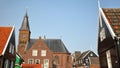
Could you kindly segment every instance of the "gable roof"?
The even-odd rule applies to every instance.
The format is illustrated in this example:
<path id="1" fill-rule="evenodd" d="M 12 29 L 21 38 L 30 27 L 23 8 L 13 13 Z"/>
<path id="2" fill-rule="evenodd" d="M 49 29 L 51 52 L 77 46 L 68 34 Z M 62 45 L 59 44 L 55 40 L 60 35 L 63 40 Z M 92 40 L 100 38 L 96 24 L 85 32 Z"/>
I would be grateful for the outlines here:
<path id="1" fill-rule="evenodd" d="M 112 28 L 115 34 L 120 37 L 120 8 L 104 8 L 102 9 L 109 23 L 109 24 Z"/>
<path id="2" fill-rule="evenodd" d="M 62 41 L 60 40 L 62 39 L 42 39 L 44 42 L 48 47 L 51 51 L 56 52 L 60 52 L 69 53 L 69 52 Z M 34 43 L 38 40 L 40 39 L 30 39 L 30 40 L 27 45 L 26 50 L 27 50 L 32 47 Z"/>
<path id="3" fill-rule="evenodd" d="M 9 41 L 14 29 L 14 27 L 0 27 L 0 55 L 4 55 L 6 49 Z"/>
<path id="4" fill-rule="evenodd" d="M 79 59 L 83 59 L 91 53 L 93 53 L 97 56 L 93 51 L 89 50 L 84 52 L 77 58 Z"/>
<path id="5" fill-rule="evenodd" d="M 116 36 L 110 24 L 109 25 L 109 21 L 108 21 L 106 16 L 103 10 L 104 9 L 106 8 L 101 9 L 103 8 L 99 8 L 99 30 L 104 27 L 106 27 L 106 30 L 107 28 L 109 33 L 111 36 L 113 40 Z M 104 25 L 103 26 L 103 24 L 104 24 Z"/>
<path id="6" fill-rule="evenodd" d="M 84 52 L 80 55 L 80 57 L 78 58 L 82 59 L 92 51 L 89 50 Z"/>

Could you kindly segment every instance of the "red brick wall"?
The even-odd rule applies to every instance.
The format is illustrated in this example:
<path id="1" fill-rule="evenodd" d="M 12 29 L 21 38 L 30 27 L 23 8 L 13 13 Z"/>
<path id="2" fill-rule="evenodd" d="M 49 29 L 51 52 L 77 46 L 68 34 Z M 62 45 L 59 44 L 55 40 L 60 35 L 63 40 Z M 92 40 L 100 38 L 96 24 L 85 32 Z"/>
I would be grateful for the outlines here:
<path id="1" fill-rule="evenodd" d="M 58 63 L 57 68 L 72 68 L 72 63 L 71 59 L 72 61 L 70 54 L 66 53 L 55 53 L 54 52 L 53 57 L 55 56 L 59 56 L 59 65 Z"/>
<path id="2" fill-rule="evenodd" d="M 35 59 L 33 60 L 37 59 L 40 59 L 40 63 L 43 64 L 44 64 L 44 59 L 49 59 L 49 67 L 52 68 L 52 55 L 53 55 L 51 51 L 49 49 L 40 38 L 36 43 L 34 43 L 32 47 L 28 50 L 26 51 L 22 54 L 20 55 L 22 55 L 24 60 L 27 65 L 28 63 L 28 59 Z M 38 50 L 38 52 L 37 56 L 32 56 L 32 50 L 35 50 L 33 49 Z M 41 56 L 41 50 L 46 50 L 46 56 Z"/>

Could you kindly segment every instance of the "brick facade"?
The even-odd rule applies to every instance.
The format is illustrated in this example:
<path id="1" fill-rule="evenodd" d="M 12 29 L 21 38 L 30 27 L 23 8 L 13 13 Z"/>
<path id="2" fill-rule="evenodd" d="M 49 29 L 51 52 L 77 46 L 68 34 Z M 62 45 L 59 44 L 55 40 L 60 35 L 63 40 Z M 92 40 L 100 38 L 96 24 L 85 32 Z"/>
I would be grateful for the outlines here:
<path id="1" fill-rule="evenodd" d="M 43 68 L 72 68 L 72 66 L 70 54 L 69 52 L 62 41 L 60 40 L 62 39 L 45 39 L 47 38 L 42 39 L 40 36 L 39 39 L 31 39 L 30 37 L 30 33 L 32 32 L 30 32 L 28 20 L 27 20 L 28 18 L 27 13 L 25 17 L 24 15 L 24 19 L 21 27 L 19 31 L 19 41 L 18 48 L 18 52 L 23 58 L 25 62 L 23 63 L 26 64 L 41 64 Z"/>

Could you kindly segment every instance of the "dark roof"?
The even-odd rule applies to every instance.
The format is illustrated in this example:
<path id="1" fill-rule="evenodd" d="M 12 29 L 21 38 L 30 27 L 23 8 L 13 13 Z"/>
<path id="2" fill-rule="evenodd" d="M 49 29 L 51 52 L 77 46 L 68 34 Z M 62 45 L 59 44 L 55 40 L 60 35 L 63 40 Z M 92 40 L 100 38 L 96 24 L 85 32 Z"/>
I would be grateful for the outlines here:
<path id="1" fill-rule="evenodd" d="M 80 60 L 86 58 L 87 55 L 88 57 L 97 57 L 97 55 L 93 51 L 90 50 L 88 50 L 84 52 L 77 59 L 80 59 Z M 89 54 L 91 54 L 92 52 L 93 56 L 91 56 Z M 89 56 L 88 55 L 89 55 Z"/>
<path id="2" fill-rule="evenodd" d="M 27 50 L 32 47 L 32 45 L 39 39 L 30 39 L 30 40 L 27 44 L 26 50 Z"/>
<path id="3" fill-rule="evenodd" d="M 48 47 L 48 48 L 54 52 L 62 52 L 69 53 L 69 52 L 62 41 L 60 40 L 62 39 L 43 39 L 43 40 Z M 29 43 L 27 45 L 26 50 L 27 50 L 33 46 L 33 44 L 39 39 L 30 39 Z"/>
<path id="4" fill-rule="evenodd" d="M 44 41 L 50 49 L 51 50 L 54 52 L 62 52 L 69 53 L 69 52 L 62 41 L 60 40 L 62 39 L 43 39 Z"/>
<path id="5" fill-rule="evenodd" d="M 120 36 L 120 8 L 103 8 L 103 11 L 108 21 L 112 28 L 114 32 L 117 36 Z"/>
<path id="6" fill-rule="evenodd" d="M 27 13 L 26 13 L 23 20 L 20 30 L 30 30 L 28 18 Z"/>

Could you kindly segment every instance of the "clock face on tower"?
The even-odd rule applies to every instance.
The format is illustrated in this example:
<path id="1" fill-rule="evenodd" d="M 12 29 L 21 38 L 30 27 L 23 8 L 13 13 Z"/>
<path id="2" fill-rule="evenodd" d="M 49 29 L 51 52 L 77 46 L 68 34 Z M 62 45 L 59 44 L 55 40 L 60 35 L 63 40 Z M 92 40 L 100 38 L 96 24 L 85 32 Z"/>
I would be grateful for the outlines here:
<path id="1" fill-rule="evenodd" d="M 24 34 L 23 33 L 22 38 L 26 38 L 26 34 Z"/>

